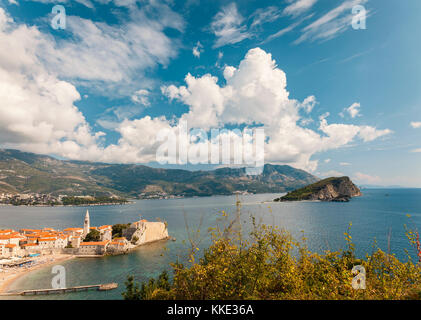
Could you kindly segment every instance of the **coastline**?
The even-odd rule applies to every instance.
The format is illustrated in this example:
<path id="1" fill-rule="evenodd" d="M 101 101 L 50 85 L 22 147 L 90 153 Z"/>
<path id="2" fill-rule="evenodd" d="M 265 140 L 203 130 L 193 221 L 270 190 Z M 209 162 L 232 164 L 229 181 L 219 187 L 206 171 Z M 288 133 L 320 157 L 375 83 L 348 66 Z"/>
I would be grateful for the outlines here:
<path id="1" fill-rule="evenodd" d="M 22 277 L 28 274 L 33 272 L 56 264 L 62 262 L 77 258 L 81 259 L 98 258 L 103 258 L 109 256 L 116 256 L 114 255 L 79 255 L 57 254 L 52 255 L 46 255 L 33 259 L 37 261 L 35 265 L 27 268 L 23 267 L 17 268 L 11 270 L 5 269 L 0 274 L 0 296 L 7 296 L 10 292 L 7 291 L 11 286 L 11 285 Z M 142 246 L 162 241 L 168 241 L 170 240 L 175 241 L 175 238 L 169 236 L 168 238 L 150 241 L 139 245 L 134 246 L 123 253 L 115 254 L 120 255 L 129 254 L 136 249 Z M 4 272 L 6 270 L 9 272 Z"/>
<path id="2" fill-rule="evenodd" d="M 37 261 L 35 265 L 27 268 L 23 267 L 17 268 L 11 270 L 5 269 L 0 273 L 0 295 L 7 295 L 9 289 L 12 284 L 25 275 L 38 270 L 57 264 L 57 263 L 67 261 L 75 258 L 75 255 L 57 254 L 52 255 L 48 255 L 42 256 L 35 260 Z M 7 272 L 3 271 L 7 270 Z"/>
<path id="3" fill-rule="evenodd" d="M 121 206 L 136 203 L 133 201 L 127 201 L 129 202 L 121 203 L 105 203 L 91 204 L 71 205 L 61 205 L 63 204 L 55 205 L 17 205 L 2 203 L 0 203 L 0 206 L 22 207 L 83 207 L 102 206 L 116 206 L 121 205 Z"/>

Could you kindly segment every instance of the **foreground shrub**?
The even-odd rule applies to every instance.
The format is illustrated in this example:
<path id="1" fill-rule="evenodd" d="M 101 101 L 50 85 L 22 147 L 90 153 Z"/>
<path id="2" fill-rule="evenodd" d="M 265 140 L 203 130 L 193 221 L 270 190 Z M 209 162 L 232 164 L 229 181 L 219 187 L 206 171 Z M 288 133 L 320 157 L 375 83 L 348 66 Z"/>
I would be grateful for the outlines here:
<path id="1" fill-rule="evenodd" d="M 377 247 L 371 255 L 367 255 L 362 259 L 357 259 L 354 253 L 355 249 L 349 231 L 344 235 L 348 245 L 346 249 L 333 252 L 327 251 L 322 254 L 310 252 L 304 240 L 296 241 L 285 231 L 274 226 L 256 225 L 253 219 L 253 230 L 247 240 L 242 239 L 240 232 L 232 232 L 232 225 L 222 231 L 215 229 L 211 230 L 212 242 L 201 258 L 197 258 L 196 250 L 191 251 L 188 266 L 178 263 L 171 264 L 173 275 L 171 282 L 165 272 L 156 280 L 152 279 L 147 283 L 143 284 L 137 295 L 125 294 L 125 298 L 142 299 L 234 299 L 357 299 L 419 299 L 421 290 L 421 265 L 412 261 L 408 254 L 408 262 L 401 262 L 393 255 L 387 254 Z M 352 272 L 354 266 L 362 266 L 365 270 L 365 289 L 354 289 L 356 285 L 363 284 L 364 275 L 358 275 Z M 136 287 L 131 277 L 128 289 Z"/>

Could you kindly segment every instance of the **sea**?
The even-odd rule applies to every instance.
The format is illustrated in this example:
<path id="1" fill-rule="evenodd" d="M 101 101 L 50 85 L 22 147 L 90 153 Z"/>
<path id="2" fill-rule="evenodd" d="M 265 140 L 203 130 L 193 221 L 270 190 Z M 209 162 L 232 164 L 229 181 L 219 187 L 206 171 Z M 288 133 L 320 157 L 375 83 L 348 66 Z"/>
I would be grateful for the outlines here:
<path id="1" fill-rule="evenodd" d="M 111 291 L 85 291 L 65 294 L 24 297 L 13 297 L 13 299 L 122 299 L 126 279 L 128 275 L 133 275 L 138 282 L 145 282 L 152 277 L 156 277 L 164 270 L 171 271 L 170 263 L 187 261 L 187 254 L 192 242 L 199 247 L 199 256 L 209 244 L 211 240 L 208 230 L 217 226 L 221 228 L 234 218 L 241 222 L 242 232 L 247 233 L 251 228 L 252 216 L 259 223 L 278 226 L 290 232 L 293 237 L 299 239 L 305 236 L 309 249 L 321 253 L 326 250 L 338 250 L 346 247 L 344 234 L 352 224 L 350 231 L 357 255 L 363 256 L 372 252 L 376 246 L 395 254 L 399 258 L 406 261 L 409 255 L 415 258 L 415 250 L 410 244 L 405 234 L 406 229 L 421 229 L 421 189 L 364 189 L 362 197 L 354 198 L 349 203 L 317 202 L 300 202 L 278 203 L 272 201 L 281 194 L 266 194 L 231 196 L 220 196 L 159 200 L 138 200 L 128 205 L 79 207 L 22 207 L 0 206 L 0 229 L 7 228 L 13 229 L 50 227 L 56 229 L 82 226 L 86 210 L 90 212 L 91 226 L 133 222 L 141 218 L 151 221 L 167 221 L 170 236 L 174 237 L 177 241 L 162 241 L 142 246 L 125 255 L 96 258 L 78 258 L 61 263 L 64 267 L 67 287 L 117 282 L 119 288 Z M 9 289 L 17 291 L 44 288 L 51 288 L 52 277 L 52 265 L 29 273 L 14 282 Z"/>

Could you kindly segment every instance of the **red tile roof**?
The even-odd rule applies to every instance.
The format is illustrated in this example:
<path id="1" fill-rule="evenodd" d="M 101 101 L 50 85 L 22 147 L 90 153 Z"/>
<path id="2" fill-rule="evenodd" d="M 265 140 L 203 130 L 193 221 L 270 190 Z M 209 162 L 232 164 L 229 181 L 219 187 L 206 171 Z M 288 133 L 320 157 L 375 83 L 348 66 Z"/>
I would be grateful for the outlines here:
<path id="1" fill-rule="evenodd" d="M 108 241 L 103 241 L 101 242 L 83 242 L 79 245 L 84 246 L 104 246 L 110 242 Z"/>

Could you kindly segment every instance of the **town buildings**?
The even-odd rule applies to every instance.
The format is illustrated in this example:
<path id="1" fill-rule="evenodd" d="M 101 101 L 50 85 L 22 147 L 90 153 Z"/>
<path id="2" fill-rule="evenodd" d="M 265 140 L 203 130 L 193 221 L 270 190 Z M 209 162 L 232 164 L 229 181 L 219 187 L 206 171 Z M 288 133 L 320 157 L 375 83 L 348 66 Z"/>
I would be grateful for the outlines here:
<path id="1" fill-rule="evenodd" d="M 24 257 L 36 254 L 48 254 L 61 253 L 84 256 L 111 254 L 119 254 L 124 253 L 136 246 L 150 242 L 169 238 L 166 224 L 162 222 L 149 222 L 145 220 L 141 220 L 133 223 L 123 231 L 123 237 L 113 237 L 111 225 L 105 225 L 97 227 L 91 227 L 89 212 L 87 209 L 84 220 L 83 228 L 73 227 L 62 230 L 56 230 L 51 228 L 35 229 L 22 229 L 18 231 L 8 229 L 0 230 L 0 258 Z M 99 235 L 99 241 L 84 241 L 92 230 L 96 230 L 95 234 Z"/>

